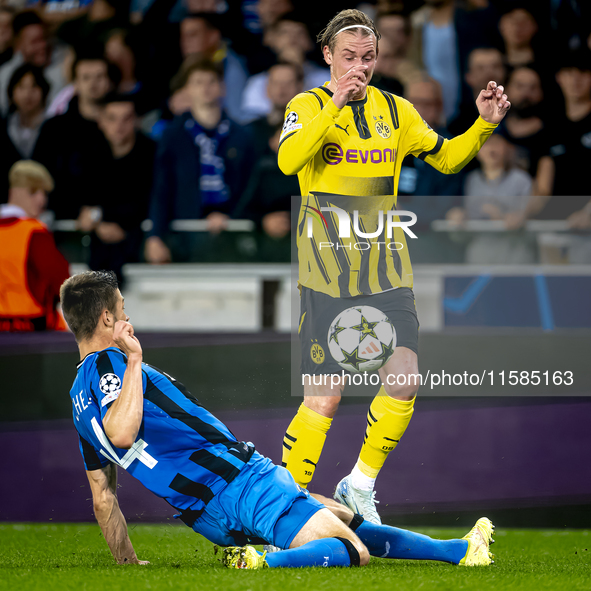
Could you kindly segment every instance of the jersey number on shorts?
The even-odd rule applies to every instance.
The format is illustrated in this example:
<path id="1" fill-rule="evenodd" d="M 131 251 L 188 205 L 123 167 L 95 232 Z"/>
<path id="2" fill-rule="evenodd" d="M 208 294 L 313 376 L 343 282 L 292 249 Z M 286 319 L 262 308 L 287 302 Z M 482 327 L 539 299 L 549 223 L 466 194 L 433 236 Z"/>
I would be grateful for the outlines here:
<path id="1" fill-rule="evenodd" d="M 138 439 L 122 458 L 119 458 L 104 432 L 99 425 L 97 420 L 93 417 L 91 421 L 95 434 L 106 451 L 101 448 L 100 453 L 112 462 L 116 463 L 124 469 L 127 469 L 132 462 L 137 459 L 152 470 L 158 461 L 144 450 L 148 445 L 144 440 Z"/>

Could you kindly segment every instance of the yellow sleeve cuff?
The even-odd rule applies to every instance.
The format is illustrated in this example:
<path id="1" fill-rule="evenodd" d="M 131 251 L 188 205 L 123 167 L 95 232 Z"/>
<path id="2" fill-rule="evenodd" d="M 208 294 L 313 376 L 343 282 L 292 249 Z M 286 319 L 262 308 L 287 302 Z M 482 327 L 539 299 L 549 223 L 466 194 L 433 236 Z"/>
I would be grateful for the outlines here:
<path id="1" fill-rule="evenodd" d="M 325 113 L 332 119 L 336 121 L 340 114 L 342 110 L 337 107 L 332 99 L 325 104 L 323 109 L 323 113 Z"/>
<path id="2" fill-rule="evenodd" d="M 491 123 L 487 122 L 479 115 L 474 125 L 474 126 L 483 131 L 490 131 L 496 129 L 498 126 L 498 124 Z"/>

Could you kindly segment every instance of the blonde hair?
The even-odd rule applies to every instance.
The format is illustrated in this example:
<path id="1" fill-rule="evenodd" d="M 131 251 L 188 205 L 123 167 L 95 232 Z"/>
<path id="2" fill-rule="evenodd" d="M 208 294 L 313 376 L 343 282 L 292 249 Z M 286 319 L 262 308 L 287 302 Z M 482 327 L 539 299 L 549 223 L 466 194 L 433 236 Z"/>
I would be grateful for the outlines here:
<path id="1" fill-rule="evenodd" d="M 54 189 L 54 181 L 48 170 L 41 164 L 32 160 L 22 160 L 15 163 L 10 169 L 8 176 L 10 188 L 29 188 L 36 189 L 40 188 L 49 193 Z"/>
<path id="2" fill-rule="evenodd" d="M 368 36 L 373 33 L 376 38 L 376 49 L 381 36 L 374 23 L 371 18 L 361 11 L 354 9 L 347 9 L 341 11 L 331 20 L 323 31 L 318 35 L 317 40 L 321 46 L 322 51 L 326 45 L 333 54 L 336 43 L 337 34 L 344 29 L 360 32 L 363 37 Z"/>

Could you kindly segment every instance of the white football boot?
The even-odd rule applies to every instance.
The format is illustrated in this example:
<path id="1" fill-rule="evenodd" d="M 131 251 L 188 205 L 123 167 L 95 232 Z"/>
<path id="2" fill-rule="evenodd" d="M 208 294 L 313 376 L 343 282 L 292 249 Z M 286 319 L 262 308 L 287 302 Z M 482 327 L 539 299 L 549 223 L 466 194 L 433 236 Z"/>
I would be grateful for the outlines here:
<path id="1" fill-rule="evenodd" d="M 335 490 L 334 499 L 348 507 L 354 512 L 362 516 L 365 520 L 378 525 L 382 523 L 375 506 L 379 501 L 375 500 L 375 491 L 365 491 L 353 487 L 351 481 L 351 475 L 348 475 L 340 481 Z"/>

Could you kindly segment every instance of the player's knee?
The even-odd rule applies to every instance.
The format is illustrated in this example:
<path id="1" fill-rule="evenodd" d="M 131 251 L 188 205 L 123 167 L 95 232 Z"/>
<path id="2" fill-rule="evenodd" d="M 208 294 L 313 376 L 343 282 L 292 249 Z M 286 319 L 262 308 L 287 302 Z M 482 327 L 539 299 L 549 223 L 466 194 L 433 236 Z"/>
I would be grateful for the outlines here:
<path id="1" fill-rule="evenodd" d="M 359 555 L 359 566 L 366 566 L 370 561 L 370 555 L 368 550 L 362 542 L 355 547 L 358 551 Z"/>
<path id="2" fill-rule="evenodd" d="M 388 396 L 399 400 L 408 401 L 413 399 L 416 395 L 419 388 L 418 384 L 416 384 L 411 380 L 409 384 L 407 379 L 405 383 L 402 384 L 398 383 L 391 384 L 385 383 L 384 388 Z M 398 378 L 401 378 L 399 374 Z M 396 380 L 400 382 L 400 379 Z"/>
<path id="3" fill-rule="evenodd" d="M 354 516 L 354 512 L 347 507 L 342 505 L 335 503 L 335 505 L 326 506 L 334 515 L 346 525 L 350 524 Z"/>
<path id="4" fill-rule="evenodd" d="M 340 401 L 340 396 L 321 396 L 317 397 L 311 397 L 306 399 L 305 405 L 312 410 L 325 417 L 332 418 L 337 412 Z"/>
<path id="5" fill-rule="evenodd" d="M 351 532 L 345 537 L 337 537 L 337 539 L 341 541 L 345 547 L 350 557 L 350 566 L 364 566 L 368 564 L 370 559 L 370 554 L 365 546 L 358 537 Z"/>

